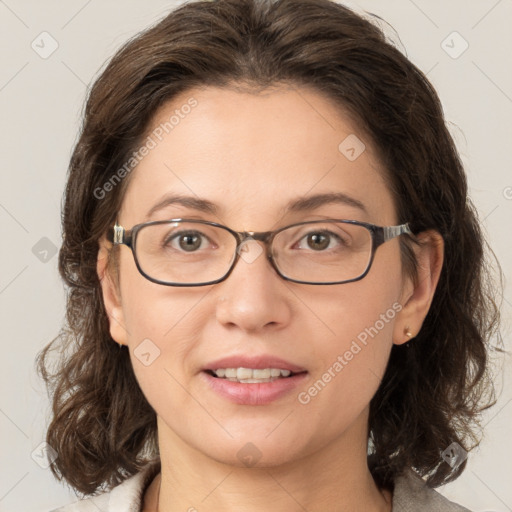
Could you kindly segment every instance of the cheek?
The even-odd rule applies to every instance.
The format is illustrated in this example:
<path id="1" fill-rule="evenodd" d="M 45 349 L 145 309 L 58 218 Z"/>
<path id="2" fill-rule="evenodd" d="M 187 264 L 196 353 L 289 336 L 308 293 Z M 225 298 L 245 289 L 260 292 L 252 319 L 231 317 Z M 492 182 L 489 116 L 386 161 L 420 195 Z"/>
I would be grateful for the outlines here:
<path id="1" fill-rule="evenodd" d="M 170 288 L 153 283 L 141 276 L 135 275 L 126 272 L 122 290 L 123 301 L 123 316 L 128 337 L 128 347 L 134 371 L 141 388 L 151 405 L 155 407 L 155 401 L 165 395 L 166 402 L 171 396 L 175 403 L 183 393 L 179 383 L 184 383 L 194 369 L 191 362 L 192 356 L 201 336 L 204 323 L 204 309 L 201 304 L 208 290 Z"/>
<path id="2" fill-rule="evenodd" d="M 133 347 L 148 337 L 158 345 L 163 347 L 168 339 L 172 337 L 176 339 L 189 338 L 192 334 L 186 330 L 187 318 L 197 305 L 207 293 L 208 289 L 201 290 L 196 288 L 183 288 L 164 286 L 150 281 L 140 274 L 132 259 L 127 256 L 121 264 L 125 266 L 121 271 L 124 279 L 121 284 L 123 316 L 130 341 Z M 186 329 L 182 336 L 175 335 Z"/>
<path id="3" fill-rule="evenodd" d="M 191 377 L 195 370 L 192 364 L 193 355 L 199 341 L 202 321 L 194 310 L 194 305 L 182 298 L 152 297 L 146 304 L 155 303 L 152 307 L 137 306 L 130 310 L 130 323 L 129 348 L 133 369 L 140 387 L 149 403 L 158 414 L 167 418 L 174 418 L 176 410 L 188 410 L 190 397 L 187 391 Z"/>
<path id="4" fill-rule="evenodd" d="M 392 329 L 395 310 L 391 308 L 383 309 L 384 321 L 380 316 L 382 311 L 379 307 L 371 308 L 367 304 L 364 310 L 364 320 L 361 315 L 357 319 L 353 316 L 345 322 L 339 319 L 336 335 L 317 342 L 323 342 L 321 364 L 317 366 L 308 381 L 299 392 L 297 399 L 300 415 L 305 418 L 315 418 L 315 423 L 321 426 L 323 442 L 337 438 L 357 423 L 362 429 L 366 423 L 364 416 L 368 409 L 371 400 L 379 387 L 384 374 L 392 345 Z"/>
<path id="5" fill-rule="evenodd" d="M 298 401 L 306 408 L 323 418 L 328 426 L 332 424 L 334 431 L 343 423 L 358 416 L 369 403 L 379 386 L 385 371 L 393 343 L 393 326 L 402 307 L 398 300 L 401 290 L 400 268 L 386 260 L 386 255 L 383 250 L 382 259 L 376 259 L 370 272 L 363 280 L 331 288 L 328 292 L 322 291 L 312 303 L 326 327 L 315 341 L 314 359 L 317 361 L 310 379 L 303 388 Z"/>
<path id="6" fill-rule="evenodd" d="M 314 369 L 316 377 L 320 379 L 317 388 L 322 391 L 324 383 L 330 387 L 343 389 L 343 394 L 348 397 L 359 398 L 366 387 L 374 388 L 374 384 L 378 384 L 385 368 L 392 345 L 393 328 L 396 316 L 401 308 L 400 304 L 391 300 L 381 300 L 375 295 L 372 300 L 365 301 L 363 307 L 355 300 L 326 307 L 323 311 L 330 331 L 316 340 L 316 354 L 318 363 Z"/>

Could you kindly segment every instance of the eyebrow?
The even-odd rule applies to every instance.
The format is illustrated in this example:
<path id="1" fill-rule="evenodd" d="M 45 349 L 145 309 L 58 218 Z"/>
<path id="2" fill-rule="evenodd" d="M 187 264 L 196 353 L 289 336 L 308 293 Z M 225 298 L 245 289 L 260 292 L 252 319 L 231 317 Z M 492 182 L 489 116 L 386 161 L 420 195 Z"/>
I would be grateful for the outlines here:
<path id="1" fill-rule="evenodd" d="M 367 210 L 362 202 L 344 193 L 337 192 L 335 193 L 323 193 L 292 200 L 287 203 L 284 208 L 285 213 L 290 212 L 297 212 L 308 211 L 316 209 L 327 204 L 342 204 L 357 208 L 367 214 Z M 176 204 L 202 212 L 217 215 L 220 209 L 218 205 L 208 200 L 195 197 L 176 194 L 167 194 L 157 203 L 150 209 L 146 215 L 147 220 L 156 212 L 170 205 Z"/>
<path id="2" fill-rule="evenodd" d="M 170 205 L 176 204 L 203 212 L 216 215 L 219 209 L 216 204 L 208 200 L 195 197 L 175 194 L 167 194 L 157 203 L 150 209 L 146 215 L 146 219 L 148 219 L 156 212 Z"/>
<path id="3" fill-rule="evenodd" d="M 327 204 L 342 204 L 357 208 L 367 214 L 366 208 L 362 202 L 344 193 L 337 192 L 335 193 L 325 193 L 317 194 L 290 201 L 285 207 L 285 212 L 296 212 L 312 210 Z"/>

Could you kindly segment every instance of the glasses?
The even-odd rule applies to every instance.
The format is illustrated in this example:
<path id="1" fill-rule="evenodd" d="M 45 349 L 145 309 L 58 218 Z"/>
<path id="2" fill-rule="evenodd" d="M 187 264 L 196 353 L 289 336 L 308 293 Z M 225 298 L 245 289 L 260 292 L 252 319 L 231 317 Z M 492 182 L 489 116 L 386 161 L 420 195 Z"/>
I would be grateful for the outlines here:
<path id="1" fill-rule="evenodd" d="M 252 251 L 248 251 L 246 244 L 252 241 L 264 242 L 266 248 L 266 257 L 279 276 L 286 280 L 298 283 L 321 285 L 341 284 L 356 281 L 365 277 L 369 271 L 377 248 L 384 243 L 403 234 L 412 234 L 408 224 L 382 227 L 358 221 L 333 219 L 308 221 L 293 224 L 274 231 L 258 232 L 238 232 L 215 222 L 181 218 L 137 224 L 129 231 L 117 224 L 108 230 L 107 239 L 115 245 L 123 244 L 131 248 L 138 271 L 150 281 L 163 285 L 174 286 L 201 286 L 219 283 L 227 278 L 240 258 L 250 264 L 264 252 L 258 243 Z"/>

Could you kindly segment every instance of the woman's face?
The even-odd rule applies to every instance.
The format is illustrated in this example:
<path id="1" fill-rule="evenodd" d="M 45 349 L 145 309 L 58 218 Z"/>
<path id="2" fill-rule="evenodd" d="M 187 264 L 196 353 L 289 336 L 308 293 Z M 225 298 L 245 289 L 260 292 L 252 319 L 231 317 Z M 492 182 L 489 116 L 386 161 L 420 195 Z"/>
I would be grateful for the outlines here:
<path id="1" fill-rule="evenodd" d="M 397 238 L 378 248 L 372 267 L 365 279 L 347 284 L 323 286 L 293 283 L 280 278 L 259 249 L 261 242 L 249 242 L 251 257 L 241 258 L 226 281 L 202 287 L 165 287 L 145 279 L 136 268 L 132 252 L 126 247 L 120 247 L 120 278 L 118 303 L 107 298 L 113 339 L 128 346 L 133 367 L 142 390 L 158 416 L 160 443 L 172 448 L 179 445 L 216 460 L 236 465 L 276 465 L 328 449 L 344 439 L 366 439 L 368 407 L 383 375 L 393 342 L 405 342 L 400 310 L 411 289 L 409 280 L 403 277 Z M 238 231 L 268 231 L 301 221 L 331 218 L 350 219 L 382 225 L 397 225 L 394 204 L 369 141 L 321 94 L 306 88 L 295 89 L 283 86 L 258 95 L 217 88 L 192 89 L 161 108 L 147 133 L 154 142 L 134 170 L 117 222 L 128 229 L 140 222 L 186 217 L 218 222 Z M 220 367 L 241 367 L 252 364 L 258 368 L 293 367 L 302 374 L 272 384 L 234 383 L 211 376 L 204 369 L 214 368 L 217 360 L 234 357 Z M 147 217 L 148 212 L 169 193 L 215 204 L 216 213 L 194 208 L 192 204 L 170 203 Z M 308 209 L 286 209 L 289 203 L 316 195 L 340 193 L 354 201 L 316 202 Z"/>

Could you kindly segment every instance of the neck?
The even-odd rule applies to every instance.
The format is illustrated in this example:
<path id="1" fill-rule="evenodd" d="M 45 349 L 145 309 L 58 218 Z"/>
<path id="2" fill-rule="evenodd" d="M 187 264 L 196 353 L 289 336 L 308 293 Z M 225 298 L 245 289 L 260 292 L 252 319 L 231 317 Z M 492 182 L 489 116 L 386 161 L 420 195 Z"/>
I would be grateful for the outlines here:
<path id="1" fill-rule="evenodd" d="M 368 469 L 366 456 L 367 446 L 366 436 L 356 435 L 364 430 L 358 425 L 321 449 L 300 459 L 269 467 L 240 467 L 219 462 L 192 448 L 167 428 L 160 420 L 158 426 L 161 463 L 161 474 L 156 478 L 148 492 L 152 497 L 146 496 L 147 501 L 156 504 L 149 509 L 159 512 L 236 511 L 254 512 L 264 510 L 286 510 L 292 512 L 335 510 L 349 510 L 353 512 L 387 512 L 391 510 L 391 493 L 379 490 Z"/>

